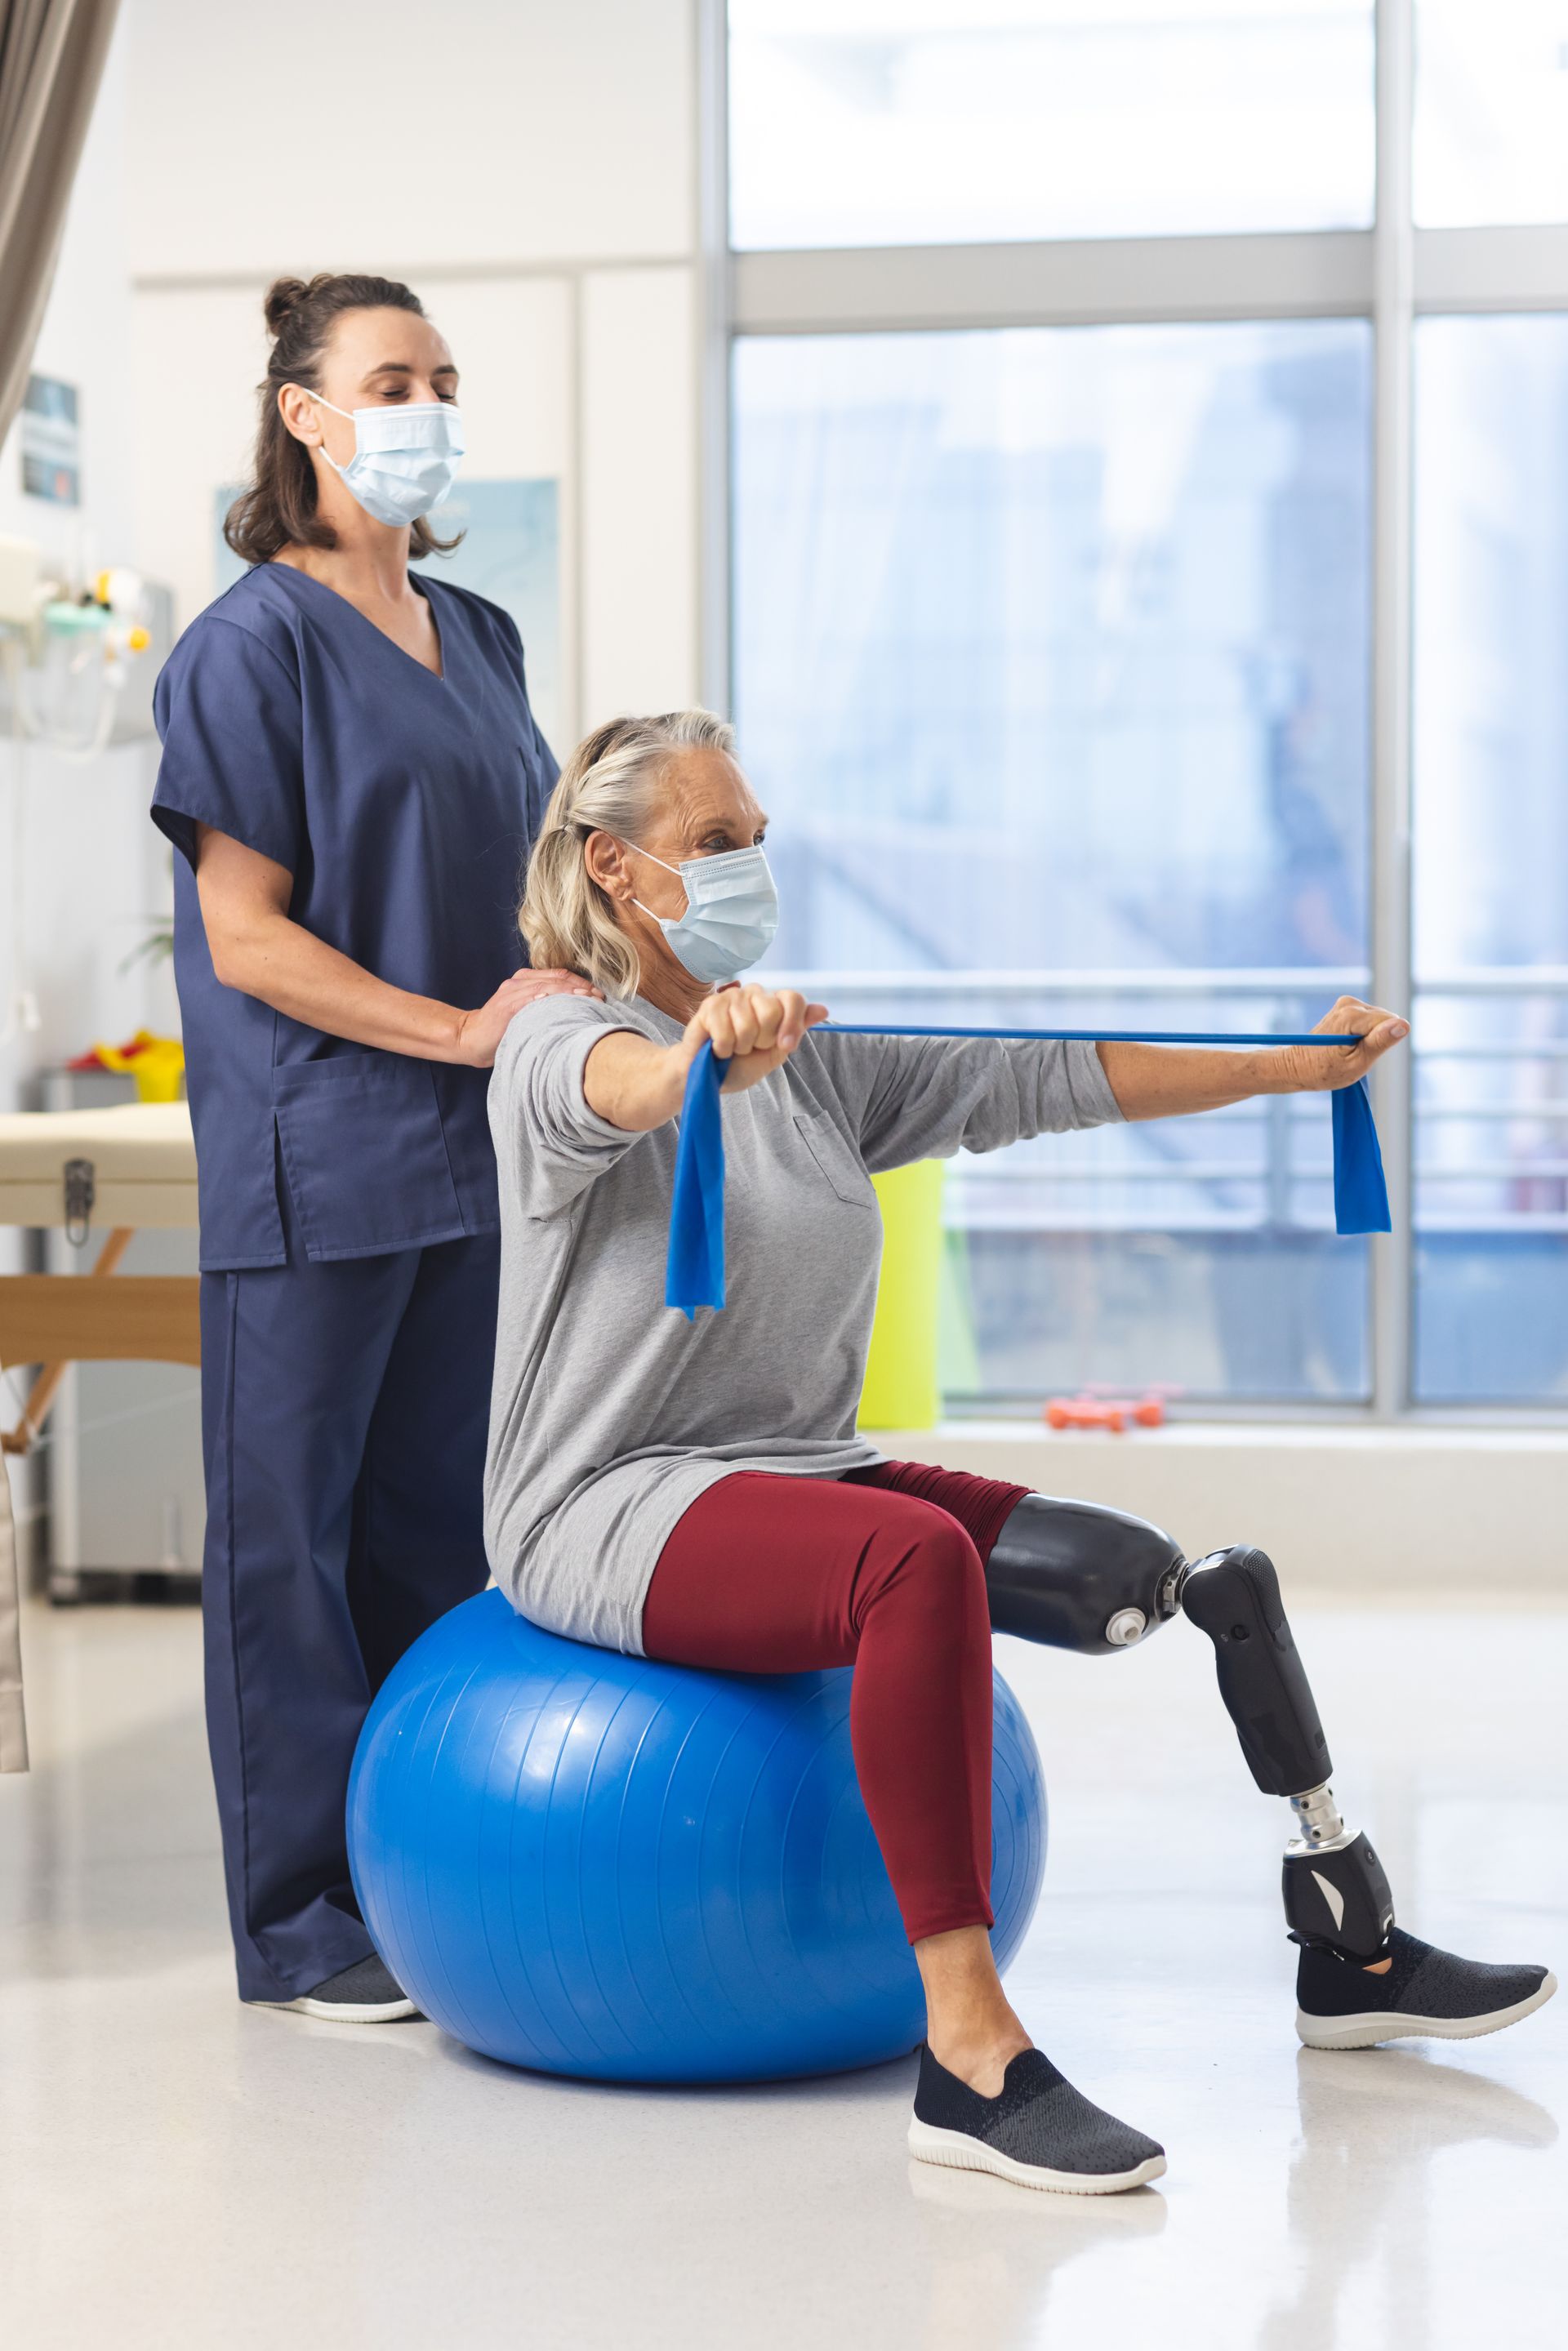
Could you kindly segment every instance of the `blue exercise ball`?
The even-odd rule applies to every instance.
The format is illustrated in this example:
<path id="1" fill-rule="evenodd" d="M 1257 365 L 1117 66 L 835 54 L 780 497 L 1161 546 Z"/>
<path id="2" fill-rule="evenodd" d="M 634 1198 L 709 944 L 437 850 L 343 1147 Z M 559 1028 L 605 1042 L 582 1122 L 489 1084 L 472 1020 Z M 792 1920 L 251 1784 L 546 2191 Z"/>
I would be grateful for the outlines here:
<path id="1" fill-rule="evenodd" d="M 530 1625 L 494 1589 L 461 1604 L 427 1631 L 395 1667 L 370 1708 L 350 1775 L 347 1821 L 353 1880 L 365 1921 L 384 1960 L 429 2017 L 476 2052 L 547 2074 L 622 2082 L 709 2083 L 795 2076 L 869 2065 L 913 2049 L 925 2031 L 921 1985 L 856 1781 L 849 1734 L 850 1670 L 763 1677 L 687 1669 L 579 1645 Z M 999 1674 L 995 1677 L 992 1938 L 998 1967 L 1016 1952 L 1034 1911 L 1044 1867 L 1047 1811 L 1040 1756 L 1019 1706 Z"/>

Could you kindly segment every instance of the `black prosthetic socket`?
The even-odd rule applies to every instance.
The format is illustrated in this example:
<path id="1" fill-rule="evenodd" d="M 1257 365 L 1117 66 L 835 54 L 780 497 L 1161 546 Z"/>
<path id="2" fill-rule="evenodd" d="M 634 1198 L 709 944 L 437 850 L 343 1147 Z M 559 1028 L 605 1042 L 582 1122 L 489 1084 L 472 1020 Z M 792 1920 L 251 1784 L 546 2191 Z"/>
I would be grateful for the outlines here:
<path id="1" fill-rule="evenodd" d="M 1315 1705 L 1283 1608 L 1276 1571 L 1264 1552 L 1238 1545 L 1195 1564 L 1181 1585 L 1179 1604 L 1215 1644 L 1219 1688 L 1257 1785 L 1266 1792 L 1287 1798 L 1319 1787 L 1330 1779 L 1333 1765 Z"/>
<path id="2" fill-rule="evenodd" d="M 1108 1508 L 1029 1493 L 1017 1503 L 992 1547 L 986 1572 L 992 1628 L 1043 1644 L 1091 1654 L 1112 1654 L 1134 1643 L 1174 1614 L 1183 1562 L 1179 1546 L 1152 1523 Z"/>
<path id="3" fill-rule="evenodd" d="M 1289 1930 L 1296 1939 L 1364 1961 L 1381 1956 L 1395 1917 L 1392 1892 L 1378 1858 L 1364 1833 L 1322 1849 L 1293 1842 L 1284 1857 L 1282 1892 Z"/>

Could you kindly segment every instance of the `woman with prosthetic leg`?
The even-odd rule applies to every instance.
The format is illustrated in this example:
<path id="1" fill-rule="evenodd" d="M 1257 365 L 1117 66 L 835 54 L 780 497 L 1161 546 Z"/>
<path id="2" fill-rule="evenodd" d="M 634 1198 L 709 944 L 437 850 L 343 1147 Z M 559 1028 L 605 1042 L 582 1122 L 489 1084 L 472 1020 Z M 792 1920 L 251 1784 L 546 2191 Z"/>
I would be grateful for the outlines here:
<path id="1" fill-rule="evenodd" d="M 1071 1128 L 1202 1111 L 1258 1094 L 1351 1086 L 1407 1029 L 1379 1008 L 1341 998 L 1318 1032 L 1343 1041 L 1247 1050 L 1168 1050 L 1147 1040 L 900 1037 L 821 1030 L 824 1010 L 790 991 L 725 985 L 766 952 L 778 913 L 758 807 L 722 720 L 695 712 L 601 726 L 574 752 L 552 797 L 531 862 L 520 920 L 535 962 L 580 974 L 600 995 L 559 996 L 519 1014 L 500 1046 L 489 1101 L 502 1191 L 501 1301 L 486 1484 L 486 1542 L 497 1581 L 522 1614 L 572 1639 L 727 1673 L 782 1674 L 852 1666 L 851 1733 L 858 1782 L 925 1988 L 927 2029 L 908 2145 L 917 2158 L 1059 2191 L 1097 2194 L 1142 2185 L 1166 2168 L 1160 2144 L 1091 2104 L 1034 2044 L 1000 1984 L 989 1945 L 992 1629 L 1092 1652 L 1128 1646 L 1184 1608 L 1216 1638 L 1226 1699 L 1263 1786 L 1298 1799 L 1311 1858 L 1288 1863 L 1291 1918 L 1307 1970 L 1352 1986 L 1353 2000 L 1303 1980 L 1303 2018 L 1346 2034 L 1440 2016 L 1488 2030 L 1550 1989 L 1539 1969 L 1500 1987 L 1397 1938 L 1364 1844 L 1344 1839 L 1327 1796 L 1328 1758 L 1265 1561 L 1241 1550 L 1188 1566 L 1170 1540 L 1141 1521 L 930 1466 L 886 1461 L 855 1427 L 876 1292 L 881 1232 L 871 1172 Z M 728 1285 L 722 1311 L 671 1312 L 663 1281 L 687 1076 L 706 1047 L 727 1067 L 709 1109 L 722 1128 Z"/>
<path id="2" fill-rule="evenodd" d="M 1552 1996 L 1556 1980 L 1542 1965 L 1503 1967 L 1469 1961 L 1434 1949 L 1397 1927 L 1389 1883 L 1366 1834 L 1348 1831 L 1333 1802 L 1328 1744 L 1281 1600 L 1275 1567 L 1260 1550 L 1237 1545 L 1188 1564 L 1168 1535 L 1145 1521 L 1082 1502 L 1058 1501 L 1031 1492 L 1021 1499 L 999 1531 L 987 1565 L 992 1628 L 1052 1646 L 1096 1655 L 1131 1646 L 1180 1612 L 1214 1643 L 1220 1693 L 1258 1787 L 1291 1803 L 1294 1831 L 1284 1850 L 1282 1888 L 1287 1931 L 1299 1947 L 1297 2031 L 1303 2043 L 1320 2048 L 1354 2048 L 1407 2037 L 1468 2038 L 1493 2032 L 1522 2019 Z"/>

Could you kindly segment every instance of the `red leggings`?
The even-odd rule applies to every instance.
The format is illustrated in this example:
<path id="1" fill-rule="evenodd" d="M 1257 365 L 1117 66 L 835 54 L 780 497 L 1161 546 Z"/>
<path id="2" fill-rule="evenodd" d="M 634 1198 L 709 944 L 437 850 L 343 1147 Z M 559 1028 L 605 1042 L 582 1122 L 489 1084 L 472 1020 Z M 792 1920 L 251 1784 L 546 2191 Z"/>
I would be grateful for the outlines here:
<path id="1" fill-rule="evenodd" d="M 835 1480 L 743 1472 L 725 1477 L 685 1511 L 663 1550 L 643 1606 L 643 1642 L 650 1657 L 713 1669 L 772 1674 L 854 1665 L 850 1726 L 859 1783 L 911 1942 L 950 1928 L 993 1922 L 989 1902 L 991 1762 L 991 1637 L 983 1563 L 1024 1488 L 915 1464 L 888 1463 Z"/>

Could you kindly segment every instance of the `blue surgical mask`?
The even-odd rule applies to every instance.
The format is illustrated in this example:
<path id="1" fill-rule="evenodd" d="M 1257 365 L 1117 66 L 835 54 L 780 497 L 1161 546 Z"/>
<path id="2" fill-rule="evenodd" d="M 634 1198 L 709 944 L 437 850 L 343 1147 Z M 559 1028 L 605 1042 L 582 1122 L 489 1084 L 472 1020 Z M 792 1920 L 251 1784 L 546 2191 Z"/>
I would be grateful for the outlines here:
<path id="1" fill-rule="evenodd" d="M 355 428 L 355 454 L 347 465 L 339 467 L 323 448 L 322 453 L 353 496 L 373 518 L 391 528 L 405 527 L 426 515 L 451 494 L 465 448 L 461 414 L 454 405 L 442 402 L 371 405 L 347 412 L 301 385 L 311 399 L 352 421 Z"/>
<path id="2" fill-rule="evenodd" d="M 779 921 L 779 895 L 763 850 L 756 847 L 685 860 L 675 867 L 639 848 L 633 852 L 677 874 L 685 891 L 688 904 L 680 917 L 664 919 L 635 900 L 632 901 L 660 925 L 674 956 L 693 977 L 714 986 L 733 979 L 758 962 L 774 939 Z"/>

